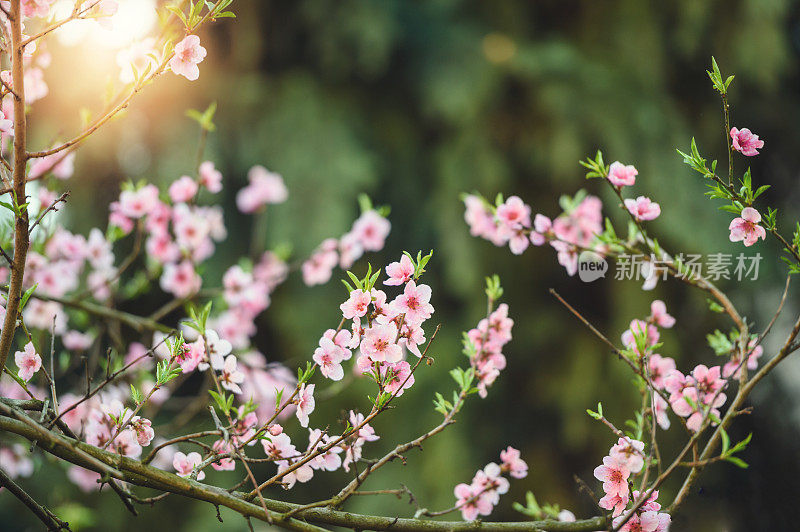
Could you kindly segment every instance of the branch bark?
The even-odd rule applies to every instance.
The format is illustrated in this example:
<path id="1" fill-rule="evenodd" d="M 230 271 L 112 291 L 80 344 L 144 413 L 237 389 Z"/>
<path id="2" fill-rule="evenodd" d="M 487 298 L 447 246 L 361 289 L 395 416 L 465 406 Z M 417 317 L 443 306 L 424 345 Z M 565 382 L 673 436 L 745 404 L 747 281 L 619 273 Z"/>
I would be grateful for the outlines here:
<path id="1" fill-rule="evenodd" d="M 21 36 L 21 17 L 20 0 L 11 0 L 11 51 L 14 117 L 14 139 L 13 148 L 14 156 L 13 183 L 16 205 L 21 205 L 25 203 L 27 153 L 26 152 L 26 130 L 25 97 L 23 63 L 23 50 Z M 11 271 L 5 319 L 0 337 L 0 368 L 4 367 L 10 351 L 16 326 L 27 253 L 29 245 L 29 222 L 27 208 L 21 206 L 15 220 L 14 255 Z"/>

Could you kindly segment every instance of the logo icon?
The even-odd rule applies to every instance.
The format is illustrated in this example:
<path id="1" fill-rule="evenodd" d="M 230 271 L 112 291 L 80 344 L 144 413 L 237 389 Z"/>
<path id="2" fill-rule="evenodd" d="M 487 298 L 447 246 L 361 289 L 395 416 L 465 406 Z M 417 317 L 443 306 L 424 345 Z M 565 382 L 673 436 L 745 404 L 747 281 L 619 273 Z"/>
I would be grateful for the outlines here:
<path id="1" fill-rule="evenodd" d="M 581 281 L 588 283 L 592 282 L 602 277 L 604 278 L 609 269 L 607 261 L 600 255 L 591 251 L 582 251 L 578 258 L 578 275 Z"/>

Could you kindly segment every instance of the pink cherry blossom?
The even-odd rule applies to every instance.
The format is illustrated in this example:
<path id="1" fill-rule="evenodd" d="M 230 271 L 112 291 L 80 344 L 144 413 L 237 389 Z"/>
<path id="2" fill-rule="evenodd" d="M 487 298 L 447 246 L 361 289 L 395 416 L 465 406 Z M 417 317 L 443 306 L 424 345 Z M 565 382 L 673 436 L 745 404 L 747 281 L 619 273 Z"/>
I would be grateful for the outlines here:
<path id="1" fill-rule="evenodd" d="M 633 165 L 625 165 L 617 161 L 616 161 L 609 166 L 608 179 L 615 187 L 630 186 L 635 185 L 635 180 L 638 172 Z"/>
<path id="2" fill-rule="evenodd" d="M 746 247 L 751 246 L 757 242 L 759 238 L 766 240 L 766 232 L 764 227 L 759 224 L 762 218 L 759 212 L 755 209 L 751 207 L 746 207 L 741 211 L 741 216 L 732 220 L 729 226 L 730 233 L 729 237 L 731 242 L 735 242 L 742 241 Z"/>
<path id="3" fill-rule="evenodd" d="M 101 474 L 78 466 L 73 466 L 68 469 L 67 474 L 70 481 L 74 484 L 82 491 L 87 493 L 98 490 L 100 486 L 99 480 L 101 479 Z"/>
<path id="4" fill-rule="evenodd" d="M 415 381 L 410 364 L 404 360 L 393 364 L 381 364 L 381 375 L 383 379 L 383 383 L 385 390 L 389 393 L 399 397 L 404 394 L 404 390 L 409 388 L 413 385 Z"/>
<path id="5" fill-rule="evenodd" d="M 348 300 L 341 304 L 340 308 L 345 319 L 352 319 L 358 317 L 363 317 L 367 312 L 369 306 L 372 300 L 370 293 L 359 289 L 351 291 Z"/>
<path id="6" fill-rule="evenodd" d="M 18 373 L 21 379 L 25 381 L 29 381 L 37 371 L 41 368 L 42 362 L 40 355 L 36 352 L 35 348 L 31 342 L 28 342 L 25 346 L 23 351 L 17 351 L 15 354 L 15 362 L 19 369 Z"/>
<path id="7" fill-rule="evenodd" d="M 415 272 L 414 266 L 410 258 L 404 254 L 401 258 L 399 262 L 393 262 L 386 267 L 386 273 L 389 278 L 384 281 L 384 285 L 391 286 L 396 286 L 401 285 L 411 280 Z"/>
<path id="8" fill-rule="evenodd" d="M 131 428 L 135 431 L 138 444 L 142 446 L 148 446 L 155 436 L 154 430 L 152 428 L 152 424 L 151 420 L 139 416 L 135 416 L 131 419 L 130 424 Z"/>
<path id="9" fill-rule="evenodd" d="M 198 452 L 191 452 L 187 455 L 179 451 L 175 453 L 173 460 L 173 467 L 175 468 L 177 476 L 185 477 L 189 477 L 193 472 L 196 466 L 202 463 L 202 458 Z M 205 478 L 205 474 L 203 471 L 199 471 L 197 475 L 197 480 L 200 481 Z"/>
<path id="10" fill-rule="evenodd" d="M 603 465 L 596 467 L 594 471 L 594 476 L 599 480 L 603 482 L 603 488 L 605 495 L 600 501 L 600 506 L 605 509 L 612 510 L 615 516 L 620 515 L 623 511 L 629 499 L 628 477 L 630 476 L 630 471 L 627 467 L 626 462 L 619 457 L 606 456 L 603 460 Z"/>
<path id="11" fill-rule="evenodd" d="M 375 210 L 367 210 L 353 223 L 352 233 L 357 237 L 365 251 L 378 251 L 383 248 L 385 240 L 391 229 L 391 223 Z"/>
<path id="12" fill-rule="evenodd" d="M 10 447 L 0 447 L 0 466 L 11 478 L 24 477 L 29 477 L 33 474 L 34 468 L 34 463 L 28 456 L 28 451 L 20 444 L 15 444 Z"/>
<path id="13" fill-rule="evenodd" d="M 329 281 L 332 275 L 333 269 L 339 264 L 339 257 L 336 248 L 338 245 L 337 239 L 327 239 L 311 256 L 310 258 L 303 263 L 301 268 L 304 282 L 307 286 L 311 286 L 325 283 Z M 333 243 L 333 249 L 325 244 Z"/>
<path id="14" fill-rule="evenodd" d="M 530 227 L 530 220 L 531 208 L 527 205 L 517 196 L 511 196 L 501 205 L 497 207 L 497 218 L 510 229 L 515 229 L 523 227 Z"/>
<path id="15" fill-rule="evenodd" d="M 759 154 L 758 149 L 763 148 L 764 142 L 758 138 L 759 136 L 751 132 L 747 127 L 740 130 L 735 127 L 733 127 L 730 132 L 730 136 L 732 140 L 732 145 L 735 150 L 746 156 L 754 156 Z"/>
<path id="16" fill-rule="evenodd" d="M 612 457 L 619 463 L 624 463 L 627 469 L 632 473 L 637 473 L 641 471 L 644 463 L 644 443 L 640 441 L 626 438 L 620 438 L 617 444 L 612 447 L 608 455 Z"/>
<path id="17" fill-rule="evenodd" d="M 431 296 L 431 288 L 423 284 L 418 285 L 412 280 L 405 285 L 404 292 L 398 296 L 391 304 L 392 313 L 395 315 L 405 314 L 405 320 L 412 324 L 420 324 L 432 316 L 434 310 L 433 306 L 429 303 Z"/>
<path id="18" fill-rule="evenodd" d="M 654 300 L 651 304 L 651 313 L 648 321 L 650 321 L 661 327 L 670 328 L 674 326 L 675 322 L 675 318 L 667 313 L 666 306 L 664 302 L 660 300 Z"/>
<path id="19" fill-rule="evenodd" d="M 140 218 L 150 213 L 156 206 L 159 202 L 158 197 L 159 192 L 157 187 L 153 185 L 147 185 L 137 190 L 125 190 L 121 192 L 119 200 L 119 212 L 127 218 Z"/>
<path id="20" fill-rule="evenodd" d="M 228 441 L 222 439 L 214 442 L 212 449 L 217 455 L 230 454 L 234 453 L 234 446 Z M 218 471 L 230 471 L 235 470 L 235 462 L 233 458 L 227 457 L 228 458 L 223 458 L 218 461 L 211 464 L 212 468 Z"/>
<path id="21" fill-rule="evenodd" d="M 380 439 L 380 436 L 377 436 L 373 427 L 367 423 L 361 426 L 365 419 L 365 416 L 361 413 L 351 410 L 349 414 L 350 423 L 352 427 L 362 427 L 358 429 L 357 438 L 365 442 L 367 441 L 371 442 Z"/>
<path id="22" fill-rule="evenodd" d="M 722 373 L 723 377 L 728 378 L 732 377 L 738 379 L 741 373 L 741 361 L 738 355 L 738 349 L 729 361 L 723 366 Z M 747 357 L 747 361 L 746 365 L 748 370 L 755 370 L 758 366 L 758 359 L 763 355 L 763 348 L 760 344 L 755 346 L 757 339 L 753 339 L 747 346 L 751 349 Z"/>
<path id="23" fill-rule="evenodd" d="M 332 380 L 337 381 L 342 379 L 344 374 L 341 363 L 344 359 L 344 355 L 347 350 L 337 345 L 329 338 L 323 336 L 320 340 L 319 345 L 316 349 L 312 358 L 319 365 L 321 373 L 326 377 Z"/>
<path id="24" fill-rule="evenodd" d="M 302 427 L 307 427 L 309 422 L 309 414 L 312 413 L 315 407 L 315 400 L 313 395 L 315 386 L 314 384 L 304 384 L 301 385 L 298 393 L 296 415 Z"/>
<path id="25" fill-rule="evenodd" d="M 461 512 L 463 519 L 467 521 L 472 521 L 478 518 L 479 515 L 490 515 L 493 506 L 489 500 L 484 498 L 480 497 L 480 490 L 473 487 L 467 484 L 461 483 L 454 488 L 454 494 L 456 498 L 456 506 Z"/>
<path id="26" fill-rule="evenodd" d="M 646 350 L 659 342 L 660 335 L 656 326 L 639 319 L 633 319 L 629 325 L 629 329 L 624 332 L 621 337 L 622 343 L 627 347 L 634 350 L 637 354 L 641 355 L 639 343 L 642 342 Z"/>
<path id="27" fill-rule="evenodd" d="M 188 259 L 178 264 L 166 264 L 160 279 L 160 285 L 163 290 L 172 294 L 179 298 L 185 298 L 195 293 L 200 289 L 202 282 L 201 278 L 197 273 L 193 264 Z"/>
<path id="28" fill-rule="evenodd" d="M 65 348 L 74 351 L 85 351 L 91 346 L 94 339 L 92 335 L 88 333 L 82 333 L 78 331 L 69 331 L 61 338 Z"/>
<path id="29" fill-rule="evenodd" d="M 270 458 L 278 460 L 279 459 L 285 459 L 296 456 L 298 453 L 296 447 L 292 444 L 289 436 L 284 433 L 279 433 L 277 434 L 272 434 L 272 437 L 268 440 L 263 438 L 261 441 L 265 454 Z"/>
<path id="30" fill-rule="evenodd" d="M 500 453 L 501 462 L 501 466 L 503 470 L 508 472 L 511 477 L 519 479 L 526 477 L 528 472 L 528 466 L 526 462 L 522 460 L 520 451 L 510 446 L 508 448 Z"/>
<path id="31" fill-rule="evenodd" d="M 188 176 L 182 176 L 170 185 L 169 190 L 170 199 L 175 203 L 183 203 L 191 201 L 194 198 L 198 191 L 199 187 L 195 180 Z"/>
<path id="32" fill-rule="evenodd" d="M 666 376 L 677 367 L 673 358 L 667 357 L 662 357 L 661 355 L 654 353 L 648 358 L 649 374 L 650 380 L 657 389 L 664 389 L 666 385 L 665 380 Z"/>
<path id="33" fill-rule="evenodd" d="M 397 336 L 397 327 L 393 322 L 385 325 L 375 324 L 366 330 L 363 338 L 360 343 L 361 352 L 373 361 L 394 363 L 399 362 L 402 358 L 402 351 L 399 345 L 396 344 Z"/>
<path id="34" fill-rule="evenodd" d="M 216 194 L 222 190 L 222 173 L 216 169 L 214 163 L 210 161 L 205 161 L 199 165 L 199 184 L 204 187 L 210 192 Z"/>
<path id="35" fill-rule="evenodd" d="M 536 214 L 533 223 L 533 231 L 531 231 L 530 236 L 531 243 L 536 246 L 540 246 L 544 244 L 552 230 L 552 221 L 547 217 L 541 214 Z"/>
<path id="36" fill-rule="evenodd" d="M 308 463 L 314 470 L 336 471 L 342 464 L 342 459 L 339 455 L 343 450 L 340 446 L 336 445 L 316 456 Z M 310 453 L 321 446 L 327 446 L 332 441 L 329 435 L 325 434 L 319 429 L 314 429 L 309 431 L 309 445 L 306 453 Z"/>
<path id="37" fill-rule="evenodd" d="M 169 60 L 169 66 L 173 73 L 184 76 L 188 80 L 193 81 L 199 78 L 199 69 L 197 65 L 206 57 L 207 53 L 206 49 L 200 45 L 200 38 L 196 35 L 188 35 L 174 46 L 174 56 Z"/>
<path id="38" fill-rule="evenodd" d="M 238 363 L 235 355 L 231 354 L 226 357 L 224 363 L 221 374 L 219 378 L 222 387 L 237 394 L 241 394 L 242 391 L 239 385 L 244 381 L 245 377 L 243 373 L 238 370 Z"/>
<path id="39" fill-rule="evenodd" d="M 651 201 L 648 197 L 640 196 L 634 200 L 629 198 L 624 200 L 625 208 L 634 216 L 636 220 L 643 221 L 655 220 L 661 213 L 661 209 L 659 204 Z"/>
<path id="40" fill-rule="evenodd" d="M 284 202 L 288 197 L 288 192 L 282 177 L 276 173 L 268 171 L 265 167 L 258 165 L 251 168 L 248 173 L 249 184 L 238 192 L 236 198 L 237 206 L 242 213 L 253 213 L 258 211 L 268 204 L 275 204 Z"/>

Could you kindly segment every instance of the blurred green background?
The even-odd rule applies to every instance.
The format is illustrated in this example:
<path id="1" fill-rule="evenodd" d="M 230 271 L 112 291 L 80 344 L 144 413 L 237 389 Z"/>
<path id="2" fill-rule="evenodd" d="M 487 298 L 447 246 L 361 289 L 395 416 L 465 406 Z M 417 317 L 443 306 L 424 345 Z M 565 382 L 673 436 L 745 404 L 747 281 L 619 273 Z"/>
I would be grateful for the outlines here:
<path id="1" fill-rule="evenodd" d="M 695 136 L 704 156 L 725 159 L 720 105 L 704 71 L 714 54 L 724 73 L 737 74 L 731 92 L 732 126 L 751 128 L 767 142 L 762 156 L 750 159 L 755 183 L 774 185 L 764 196 L 785 228 L 798 218 L 800 152 L 795 128 L 800 118 L 800 4 L 783 0 L 641 2 L 637 1 L 410 1 L 328 0 L 280 1 L 236 0 L 237 20 L 215 25 L 201 36 L 210 53 L 195 84 L 169 74 L 145 91 L 126 114 L 80 150 L 75 178 L 63 185 L 73 191 L 68 224 L 83 232 L 106 221 L 107 207 L 125 178 L 146 178 L 165 184 L 192 169 L 197 143 L 196 125 L 184 117 L 184 110 L 218 101 L 217 126 L 205 153 L 226 176 L 222 201 L 230 236 L 213 259 L 205 284 L 214 287 L 232 258 L 248 252 L 257 224 L 265 224 L 263 247 L 291 242 L 298 256 L 305 256 L 324 238 L 343 234 L 357 215 L 356 194 L 367 191 L 377 204 L 391 204 L 392 233 L 383 253 L 363 259 L 353 269 L 397 260 L 401 251 L 436 250 L 425 281 L 434 287 L 435 322 L 443 325 L 431 351 L 437 363 L 420 369 L 415 387 L 374 425 L 383 439 L 365 448 L 366 457 L 381 456 L 394 442 L 410 440 L 440 420 L 430 404 L 434 392 L 453 389 L 447 370 L 460 363 L 460 334 L 484 315 L 483 277 L 496 272 L 503 279 L 515 337 L 505 350 L 509 364 L 484 401 L 476 398 L 464 410 L 458 424 L 371 478 L 365 489 L 393 488 L 405 483 L 425 507 L 438 510 L 453 505 L 452 489 L 511 445 L 520 448 L 531 469 L 528 478 L 513 482 L 491 519 L 523 519 L 510 506 L 531 489 L 540 501 L 556 503 L 584 518 L 598 513 L 591 500 L 577 490 L 574 474 L 600 490 L 591 473 L 615 438 L 584 412 L 601 400 L 607 414 L 621 424 L 637 408 L 638 397 L 627 371 L 547 293 L 553 286 L 615 340 L 633 317 L 647 316 L 651 299 L 663 298 L 679 325 L 666 333 L 662 353 L 674 357 L 685 372 L 698 363 L 717 364 L 704 335 L 727 324 L 721 316 L 706 312 L 705 297 L 672 280 L 644 293 L 637 282 L 606 279 L 588 285 L 566 275 L 550 249 L 529 249 L 521 258 L 469 236 L 458 195 L 464 191 L 517 194 L 546 216 L 558 215 L 557 197 L 585 188 L 605 199 L 604 214 L 622 222 L 613 200 L 596 181 L 586 182 L 576 161 L 602 147 L 608 161 L 620 160 L 639 168 L 636 191 L 660 201 L 664 214 L 652 225 L 669 251 L 738 253 L 741 249 L 727 240 L 729 218 L 702 196 L 704 186 L 675 153 Z M 744 458 L 752 465 L 746 472 L 725 464 L 707 469 L 672 530 L 796 530 L 794 503 L 800 491 L 800 365 L 790 359 L 780 373 L 765 380 L 753 398 L 754 413 L 739 419 L 730 434 L 734 440 L 755 432 Z M 245 530 L 244 520 L 223 509 L 220 525 L 211 506 L 172 497 L 132 519 L 114 495 L 88 496 L 76 493 L 61 469 L 51 464 L 23 483 L 50 505 L 86 518 L 86 530 Z M 321 331 L 336 324 L 343 292 L 338 282 L 307 290 L 295 275 L 274 294 L 272 306 L 261 316 L 256 344 L 270 359 L 295 365 L 310 356 Z M 98 108 L 103 77 L 115 68 L 108 51 L 53 46 L 54 64 L 46 73 L 52 95 L 33 109 L 33 145 L 47 144 L 77 128 L 76 103 Z M 757 329 L 769 322 L 783 286 L 784 268 L 775 260 L 763 260 L 759 282 L 720 283 Z M 291 199 L 255 221 L 236 212 L 233 199 L 253 163 L 283 174 Z M 310 502 L 333 495 L 350 477 L 341 472 L 317 475 L 312 485 L 268 495 Z M 359 384 L 318 405 L 317 420 L 332 419 L 346 408 L 365 407 L 368 388 Z M 360 497 L 347 504 L 352 511 L 411 515 L 414 507 L 393 498 Z M 0 521 L 4 530 L 37 529 L 38 525 L 6 494 L 0 497 Z M 770 357 L 798 306 L 795 289 L 765 351 Z M 661 452 L 675 453 L 683 442 L 668 434 Z M 774 258 L 778 249 L 769 241 L 753 249 Z M 680 483 L 668 481 L 661 492 L 670 501 Z M 208 475 L 230 485 L 236 473 Z M 84 66 L 92 71 L 87 80 L 74 76 Z"/>

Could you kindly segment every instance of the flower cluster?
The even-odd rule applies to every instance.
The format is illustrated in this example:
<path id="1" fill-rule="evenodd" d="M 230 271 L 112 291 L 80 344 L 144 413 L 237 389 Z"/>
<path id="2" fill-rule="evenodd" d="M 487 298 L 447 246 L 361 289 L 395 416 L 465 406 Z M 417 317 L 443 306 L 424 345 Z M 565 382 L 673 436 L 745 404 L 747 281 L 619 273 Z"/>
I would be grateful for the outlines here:
<path id="1" fill-rule="evenodd" d="M 473 236 L 479 236 L 499 246 L 508 245 L 513 254 L 521 254 L 532 244 L 538 246 L 548 243 L 557 251 L 559 263 L 573 276 L 577 271 L 579 251 L 589 249 L 601 254 L 604 250 L 603 246 L 597 241 L 596 236 L 602 232 L 602 204 L 599 198 L 580 193 L 573 198 L 563 198 L 564 212 L 552 220 L 543 214 L 537 214 L 531 218 L 531 208 L 518 197 L 513 195 L 503 202 L 498 197 L 498 203 L 495 207 L 478 195 L 465 195 L 464 202 L 466 207 L 465 219 Z"/>
<path id="2" fill-rule="evenodd" d="M 511 331 L 515 321 L 508 317 L 508 304 L 502 303 L 486 318 L 482 319 L 475 328 L 471 329 L 465 336 L 465 352 L 469 357 L 471 366 L 478 381 L 478 394 L 484 399 L 487 395 L 487 388 L 492 385 L 499 374 L 506 366 L 506 359 L 502 352 L 503 347 L 512 339 Z"/>
<path id="3" fill-rule="evenodd" d="M 85 440 L 91 445 L 104 448 L 121 455 L 133 458 L 137 458 L 141 455 L 143 446 L 148 446 L 154 438 L 154 433 L 150 420 L 136 416 L 131 417 L 131 414 L 118 399 L 113 399 L 106 403 L 84 406 L 88 411 L 86 415 Z"/>
<path id="4" fill-rule="evenodd" d="M 613 523 L 615 527 L 621 524 L 622 514 L 629 510 L 628 505 L 638 503 L 640 493 L 634 489 L 631 493 L 630 485 L 634 476 L 642 472 L 645 458 L 643 442 L 625 437 L 619 438 L 617 444 L 611 447 L 608 455 L 603 458 L 603 464 L 595 468 L 594 477 L 603 482 L 604 497 L 600 499 L 599 505 L 606 510 L 611 510 L 615 519 Z M 649 497 L 622 526 L 620 530 L 632 531 L 666 532 L 669 528 L 671 518 L 669 514 L 660 512 L 661 506 L 656 501 L 659 492 L 653 490 Z"/>
<path id="5" fill-rule="evenodd" d="M 501 465 L 493 462 L 488 464 L 481 470 L 477 471 L 470 484 L 460 483 L 454 489 L 456 503 L 455 507 L 460 510 L 464 519 L 470 521 L 476 520 L 481 515 L 485 516 L 490 514 L 499 501 L 500 495 L 507 493 L 509 486 L 509 481 L 503 475 L 505 474 L 518 479 L 527 476 L 528 466 L 520 457 L 520 452 L 512 447 L 501 452 Z"/>
<path id="6" fill-rule="evenodd" d="M 359 218 L 354 222 L 350 231 L 338 239 L 330 238 L 323 241 L 301 267 L 304 283 L 309 286 L 327 283 L 337 265 L 343 269 L 347 269 L 367 251 L 380 251 L 383 247 L 386 239 L 391 229 L 391 222 L 377 210 L 369 208 L 363 211 Z"/>

